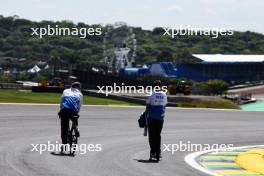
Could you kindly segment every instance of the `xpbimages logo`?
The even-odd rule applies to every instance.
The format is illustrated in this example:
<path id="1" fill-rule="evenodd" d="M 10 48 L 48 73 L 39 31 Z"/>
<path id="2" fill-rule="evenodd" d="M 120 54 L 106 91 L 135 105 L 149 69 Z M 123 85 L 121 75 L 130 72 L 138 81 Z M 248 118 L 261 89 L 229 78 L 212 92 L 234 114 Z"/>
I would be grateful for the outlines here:
<path id="1" fill-rule="evenodd" d="M 168 152 L 172 154 L 173 155 L 177 152 L 196 152 L 208 150 L 216 150 L 217 152 L 226 151 L 232 151 L 234 146 L 234 144 L 199 144 L 191 143 L 191 141 L 183 142 L 185 141 L 179 141 L 178 143 L 168 144 L 163 144 L 163 152 Z"/>
<path id="2" fill-rule="evenodd" d="M 168 36 L 174 39 L 175 37 L 180 36 L 208 36 L 214 39 L 219 37 L 220 36 L 230 36 L 234 35 L 234 32 L 233 28 L 200 28 L 188 26 L 186 27 L 180 26 L 179 28 L 175 28 L 165 27 L 163 29 L 164 31 L 163 36 Z"/>
<path id="3" fill-rule="evenodd" d="M 141 86 L 131 86 L 125 85 L 125 83 L 120 84 L 122 85 L 118 85 L 115 83 L 114 82 L 113 86 L 97 86 L 98 90 L 97 93 L 101 93 L 106 95 L 107 96 L 110 94 L 145 94 L 149 95 L 153 92 L 157 92 L 162 91 L 166 93 L 167 93 L 168 89 L 168 87 L 166 86 L 162 86 L 161 88 L 158 86 L 152 87 L 154 86 L 145 86 L 147 87 Z"/>
<path id="4" fill-rule="evenodd" d="M 88 28 L 79 28 L 75 27 L 71 28 L 60 27 L 57 25 L 54 26 L 54 27 L 50 25 L 47 25 L 47 27 L 33 28 L 31 28 L 32 32 L 31 35 L 34 36 L 38 36 L 39 38 L 43 38 L 43 36 L 54 36 L 52 35 L 61 36 L 78 36 L 81 38 L 85 38 L 88 36 L 97 36 L 102 35 L 102 28 L 99 27 L 95 28 L 92 27 Z"/>
<path id="5" fill-rule="evenodd" d="M 32 152 L 36 152 L 40 154 L 42 154 L 45 152 L 60 152 L 62 147 L 64 148 L 62 149 L 69 151 L 70 149 L 70 145 L 68 144 L 61 144 L 57 141 L 54 143 L 53 143 L 49 141 L 47 143 L 37 144 L 31 144 L 32 149 L 31 150 Z M 72 151 L 79 152 L 82 154 L 82 155 L 87 153 L 88 152 L 98 152 L 102 151 L 102 145 L 100 144 L 73 144 L 72 149 Z"/>

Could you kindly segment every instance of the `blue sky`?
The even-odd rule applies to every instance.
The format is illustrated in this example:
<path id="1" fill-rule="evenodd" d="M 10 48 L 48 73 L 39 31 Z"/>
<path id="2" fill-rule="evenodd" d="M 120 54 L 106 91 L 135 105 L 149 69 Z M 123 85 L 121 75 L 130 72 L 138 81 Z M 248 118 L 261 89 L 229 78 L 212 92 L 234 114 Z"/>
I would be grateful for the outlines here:
<path id="1" fill-rule="evenodd" d="M 237 30 L 243 31 L 247 30 L 264 33 L 264 0 L 129 0 L 93 0 L 95 1 L 87 0 L 0 0 L 0 14 L 6 16 L 17 15 L 24 18 L 36 21 L 47 20 L 70 20 L 74 22 L 84 22 L 90 24 L 104 24 L 113 23 L 117 21 L 123 21 L 133 26 L 139 26 L 149 30 L 157 26 L 166 27 L 181 27 L 179 26 L 219 28 L 221 27 L 228 28 L 233 28 Z"/>

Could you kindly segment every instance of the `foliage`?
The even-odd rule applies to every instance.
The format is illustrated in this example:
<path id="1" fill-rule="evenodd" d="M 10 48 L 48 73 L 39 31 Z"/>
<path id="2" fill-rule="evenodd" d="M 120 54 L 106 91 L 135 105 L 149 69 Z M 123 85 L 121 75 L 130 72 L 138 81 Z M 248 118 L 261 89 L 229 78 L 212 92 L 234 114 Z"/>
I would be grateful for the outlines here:
<path id="1" fill-rule="evenodd" d="M 236 104 L 229 100 L 227 100 L 220 98 L 210 98 L 208 99 L 199 99 L 191 101 L 179 102 L 178 101 L 178 106 L 183 107 L 187 107 L 204 108 L 210 108 L 227 109 L 240 109 L 240 107 Z"/>
<path id="2" fill-rule="evenodd" d="M 211 93 L 212 94 L 217 95 L 221 95 L 228 90 L 228 85 L 225 81 L 221 80 L 208 80 L 207 84 L 208 86 L 208 88 Z"/>
<path id="3" fill-rule="evenodd" d="M 208 85 L 204 82 L 196 82 L 193 87 L 193 94 L 205 95 L 209 95 L 210 94 L 208 89 Z"/>
<path id="4" fill-rule="evenodd" d="M 14 82 L 15 82 L 15 80 L 14 76 L 10 75 L 2 75 L 4 74 L 0 75 L 0 83 Z"/>
<path id="5" fill-rule="evenodd" d="M 63 68 L 69 68 L 76 64 L 81 65 L 84 63 L 100 63 L 103 51 L 102 47 L 104 32 L 109 25 L 105 27 L 98 25 L 89 25 L 82 23 L 75 24 L 70 21 L 60 21 L 56 22 L 52 21 L 46 21 L 36 22 L 24 19 L 21 19 L 16 16 L 10 17 L 4 17 L 0 15 L 0 56 L 20 58 L 27 58 L 27 61 L 21 62 L 13 62 L 17 68 L 23 69 L 27 69 L 34 63 L 39 60 L 47 61 L 51 63 L 59 65 Z M 163 36 L 164 30 L 161 28 L 156 28 L 151 31 L 140 28 L 133 27 L 133 31 L 135 34 L 137 41 L 137 51 L 136 64 L 149 64 L 157 59 L 164 61 L 172 61 L 176 63 L 198 62 L 190 56 L 195 53 L 218 54 L 264 54 L 264 35 L 252 32 L 235 32 L 233 36 L 220 36 L 215 39 L 213 39 L 207 36 L 178 36 L 173 39 L 168 36 Z M 82 39 L 77 36 L 45 36 L 41 39 L 37 36 L 32 36 L 31 28 L 42 27 L 47 27 L 47 25 L 63 27 L 93 27 L 98 26 L 102 27 L 103 35 L 99 36 L 89 36 L 83 39 Z M 118 40 L 122 34 L 124 28 L 120 27 L 120 30 L 115 30 L 118 32 L 111 35 L 113 41 Z M 11 63 L 0 63 L 4 69 L 11 67 Z"/>
<path id="6" fill-rule="evenodd" d="M 206 82 L 195 82 L 194 85 L 193 92 L 194 94 L 207 95 L 221 95 L 227 91 L 228 89 L 228 85 L 225 81 L 221 80 L 209 80 Z"/>

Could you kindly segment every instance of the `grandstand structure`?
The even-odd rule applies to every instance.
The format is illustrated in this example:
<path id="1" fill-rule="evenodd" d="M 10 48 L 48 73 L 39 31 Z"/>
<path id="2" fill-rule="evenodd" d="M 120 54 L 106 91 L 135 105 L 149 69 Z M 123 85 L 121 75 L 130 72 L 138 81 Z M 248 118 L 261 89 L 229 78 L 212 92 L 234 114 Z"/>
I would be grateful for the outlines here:
<path id="1" fill-rule="evenodd" d="M 232 81 L 255 81 L 264 80 L 264 55 L 233 55 L 211 54 L 194 54 L 191 56 L 200 62 L 189 64 L 178 64 L 176 67 L 176 72 L 177 77 L 184 77 L 190 79 L 199 81 L 203 81 L 211 79 L 219 79 L 224 80 L 229 82 Z"/>

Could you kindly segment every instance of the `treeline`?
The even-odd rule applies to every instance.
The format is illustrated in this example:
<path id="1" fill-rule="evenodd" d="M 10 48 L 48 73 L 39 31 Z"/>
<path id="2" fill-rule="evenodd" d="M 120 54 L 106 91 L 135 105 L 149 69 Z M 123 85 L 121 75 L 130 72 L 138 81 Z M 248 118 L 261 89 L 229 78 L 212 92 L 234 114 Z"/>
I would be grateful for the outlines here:
<path id="1" fill-rule="evenodd" d="M 58 25 L 61 27 L 76 27 L 78 28 L 101 27 L 104 34 L 106 30 L 106 26 L 94 25 L 90 25 L 82 23 L 78 23 L 76 24 L 70 21 L 60 21 L 56 22 L 52 21 L 46 21 L 36 22 L 24 19 L 21 19 L 16 16 L 6 17 L 0 15 L 0 57 L 4 57 L 27 58 L 27 64 L 20 64 L 20 67 L 24 67 L 29 64 L 30 65 L 39 60 L 46 61 L 53 63 L 58 61 L 64 64 L 73 64 L 81 66 L 88 63 L 99 64 L 102 59 L 103 54 L 103 49 L 102 45 L 104 35 L 97 36 L 90 36 L 84 39 L 77 36 L 46 36 L 40 39 L 38 36 L 31 36 L 32 31 L 31 28 L 42 27 L 47 27 L 47 25 Z M 235 32 L 233 36 L 220 36 L 215 39 L 209 36 L 179 36 L 173 39 L 168 36 L 163 36 L 164 30 L 161 28 L 156 28 L 151 31 L 132 27 L 137 40 L 137 49 L 136 64 L 150 63 L 159 60 L 173 61 L 174 63 L 196 62 L 189 57 L 192 53 L 203 54 L 264 54 L 264 35 L 252 32 Z M 118 35 L 112 35 L 112 39 L 114 42 Z"/>

